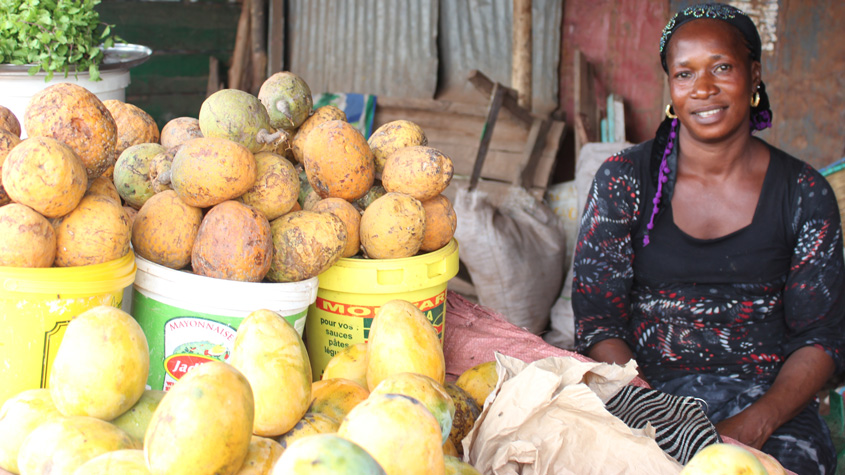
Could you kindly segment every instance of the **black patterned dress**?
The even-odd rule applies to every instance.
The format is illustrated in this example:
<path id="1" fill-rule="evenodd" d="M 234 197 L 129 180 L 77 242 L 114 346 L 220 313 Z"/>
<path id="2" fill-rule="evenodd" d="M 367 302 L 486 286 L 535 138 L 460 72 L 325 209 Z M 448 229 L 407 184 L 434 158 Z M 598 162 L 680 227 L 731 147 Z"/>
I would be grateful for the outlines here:
<path id="1" fill-rule="evenodd" d="M 809 165 L 773 147 L 769 147 L 771 157 L 752 224 L 723 237 L 703 240 L 689 236 L 674 224 L 671 203 L 671 176 L 646 247 L 642 240 L 656 191 L 650 141 L 631 148 L 608 159 L 596 173 L 583 215 L 574 260 L 573 303 L 578 351 L 584 352 L 601 340 L 618 337 L 629 344 L 648 381 L 659 388 L 673 381 L 705 375 L 769 387 L 788 355 L 804 346 L 818 346 L 832 357 L 840 374 L 845 368 L 845 279 L 839 209 L 828 182 Z"/>

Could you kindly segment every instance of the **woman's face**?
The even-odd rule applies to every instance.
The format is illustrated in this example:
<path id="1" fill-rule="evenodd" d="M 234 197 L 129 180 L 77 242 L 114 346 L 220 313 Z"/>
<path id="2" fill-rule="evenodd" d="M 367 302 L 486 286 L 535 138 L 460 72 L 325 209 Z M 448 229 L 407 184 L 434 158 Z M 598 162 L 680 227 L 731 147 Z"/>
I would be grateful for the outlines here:
<path id="1" fill-rule="evenodd" d="M 709 19 L 701 19 L 686 23 L 672 36 L 667 53 L 668 79 L 674 111 L 691 137 L 702 142 L 717 142 L 738 133 L 748 133 L 751 97 L 760 81 L 761 71 L 760 63 L 749 59 L 749 51 L 740 33 L 730 25 L 722 21 Z"/>

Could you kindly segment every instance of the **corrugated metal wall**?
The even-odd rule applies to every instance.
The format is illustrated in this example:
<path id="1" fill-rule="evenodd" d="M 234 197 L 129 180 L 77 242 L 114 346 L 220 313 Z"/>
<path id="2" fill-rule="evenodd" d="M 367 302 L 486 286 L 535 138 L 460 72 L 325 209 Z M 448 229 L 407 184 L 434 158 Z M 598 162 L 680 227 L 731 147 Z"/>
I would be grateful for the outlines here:
<path id="1" fill-rule="evenodd" d="M 511 84 L 511 30 L 513 6 L 512 0 L 445 0 L 441 2 L 440 27 L 442 52 L 441 57 L 443 77 L 441 86 L 445 95 L 451 97 L 458 95 L 478 95 L 466 79 L 468 72 L 473 69 L 479 69 L 492 79 L 506 85 Z M 559 68 L 563 6 L 563 0 L 533 0 L 532 5 L 532 104 L 537 112 L 549 112 L 558 107 L 558 72 Z"/>
<path id="2" fill-rule="evenodd" d="M 289 69 L 302 76 L 315 92 L 358 92 L 397 97 L 432 98 L 437 93 L 453 100 L 462 98 L 470 102 L 485 101 L 466 80 L 469 70 L 478 69 L 499 82 L 510 86 L 512 0 L 363 0 L 347 1 L 325 0 L 291 0 L 289 4 Z M 536 110 L 546 112 L 558 107 L 558 71 L 563 0 L 533 0 L 533 102 Z M 438 66 L 441 81 L 438 85 Z"/>
<path id="3" fill-rule="evenodd" d="M 314 93 L 327 92 L 349 92 L 424 98 L 433 97 L 437 83 L 438 53 L 437 48 L 438 0 L 362 0 L 348 1 L 326 0 L 291 0 L 289 4 L 289 30 L 288 34 L 290 63 L 286 68 L 303 77 Z"/>

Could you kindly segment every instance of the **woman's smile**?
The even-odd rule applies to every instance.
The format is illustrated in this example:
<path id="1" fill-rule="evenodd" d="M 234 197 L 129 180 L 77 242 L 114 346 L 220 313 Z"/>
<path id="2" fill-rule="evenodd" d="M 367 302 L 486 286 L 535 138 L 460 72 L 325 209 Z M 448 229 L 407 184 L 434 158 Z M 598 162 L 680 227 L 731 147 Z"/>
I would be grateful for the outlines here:
<path id="1" fill-rule="evenodd" d="M 726 115 L 722 113 L 727 110 L 727 107 L 720 107 L 706 107 L 699 110 L 693 111 L 692 114 L 697 117 L 700 123 L 712 123 L 722 119 Z"/>

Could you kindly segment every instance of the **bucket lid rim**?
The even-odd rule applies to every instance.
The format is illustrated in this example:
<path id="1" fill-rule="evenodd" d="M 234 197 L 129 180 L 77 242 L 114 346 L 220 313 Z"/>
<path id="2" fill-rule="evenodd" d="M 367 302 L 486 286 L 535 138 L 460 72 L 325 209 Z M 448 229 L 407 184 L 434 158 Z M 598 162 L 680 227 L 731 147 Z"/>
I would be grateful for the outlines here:
<path id="1" fill-rule="evenodd" d="M 67 267 L 32 268 L 0 267 L 0 293 L 39 293 L 69 295 L 96 294 L 119 290 L 129 286 L 134 282 L 136 272 L 135 257 L 131 250 L 121 258 L 106 262 L 84 266 Z"/>

